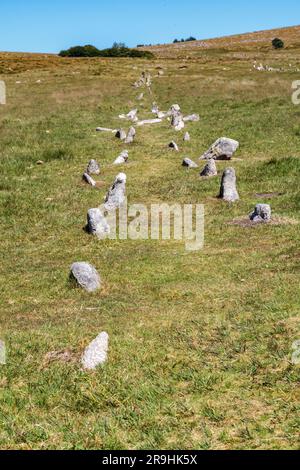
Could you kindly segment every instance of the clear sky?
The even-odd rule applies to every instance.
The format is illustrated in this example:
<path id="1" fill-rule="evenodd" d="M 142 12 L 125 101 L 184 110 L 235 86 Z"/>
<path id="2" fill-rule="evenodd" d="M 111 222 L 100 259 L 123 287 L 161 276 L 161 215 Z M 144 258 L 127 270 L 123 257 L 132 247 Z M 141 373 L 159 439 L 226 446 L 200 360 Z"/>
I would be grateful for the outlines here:
<path id="1" fill-rule="evenodd" d="M 124 42 L 131 47 L 141 44 L 172 42 L 174 38 L 185 38 L 191 35 L 200 39 L 273 28 L 300 24 L 300 0 L 148 0 L 0 0 L 0 51 L 56 52 L 74 45 L 92 44 L 100 48 L 110 47 L 114 41 Z"/>

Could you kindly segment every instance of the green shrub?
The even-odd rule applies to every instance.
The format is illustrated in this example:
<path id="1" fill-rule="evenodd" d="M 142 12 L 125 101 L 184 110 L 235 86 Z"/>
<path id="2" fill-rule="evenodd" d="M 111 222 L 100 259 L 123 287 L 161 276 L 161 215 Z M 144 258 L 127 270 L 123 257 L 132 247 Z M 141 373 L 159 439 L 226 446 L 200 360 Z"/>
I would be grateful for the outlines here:
<path id="1" fill-rule="evenodd" d="M 272 42 L 272 45 L 274 49 L 280 49 L 284 48 L 284 43 L 281 39 L 277 38 L 274 38 Z"/>
<path id="2" fill-rule="evenodd" d="M 67 50 L 64 50 L 59 53 L 59 56 L 64 57 L 123 57 L 142 58 L 151 59 L 155 56 L 149 51 L 142 51 L 140 50 L 127 48 L 123 43 L 114 43 L 112 48 L 100 50 L 95 47 L 91 45 L 82 46 L 78 46 L 72 47 Z"/>

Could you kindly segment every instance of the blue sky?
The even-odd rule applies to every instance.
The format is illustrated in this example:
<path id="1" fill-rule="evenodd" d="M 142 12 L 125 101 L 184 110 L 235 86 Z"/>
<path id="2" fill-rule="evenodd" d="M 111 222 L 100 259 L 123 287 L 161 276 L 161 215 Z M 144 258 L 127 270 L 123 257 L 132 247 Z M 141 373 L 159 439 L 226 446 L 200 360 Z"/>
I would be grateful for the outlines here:
<path id="1" fill-rule="evenodd" d="M 284 26 L 300 24 L 300 0 L 252 0 L 248 1 L 232 0 L 106 0 L 0 0 L 0 51 L 56 52 L 74 45 L 93 44 L 100 48 L 110 47 L 114 41 L 123 42 L 132 47 L 140 43 L 161 43 L 170 42 L 175 38 L 187 37 L 192 35 L 200 39 Z"/>

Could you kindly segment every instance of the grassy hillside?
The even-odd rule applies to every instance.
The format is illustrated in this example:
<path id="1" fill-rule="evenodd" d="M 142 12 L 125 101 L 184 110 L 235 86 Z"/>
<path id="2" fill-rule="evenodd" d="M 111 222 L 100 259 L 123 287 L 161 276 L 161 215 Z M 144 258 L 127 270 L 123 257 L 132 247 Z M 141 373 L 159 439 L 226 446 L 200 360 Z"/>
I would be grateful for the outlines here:
<path id="1" fill-rule="evenodd" d="M 7 342 L 7 366 L 0 366 L 0 445 L 2 449 L 75 449 L 174 448 L 195 449 L 299 449 L 299 367 L 290 364 L 292 343 L 300 337 L 299 306 L 300 108 L 291 103 L 291 82 L 300 78 L 299 50 L 227 52 L 208 50 L 187 61 L 174 57 L 149 61 L 122 59 L 71 60 L 48 56 L 0 55 L 0 79 L 7 81 L 7 105 L 0 107 L 0 186 L 1 256 L 0 337 Z M 152 203 L 157 202 L 205 203 L 206 216 L 205 249 L 191 254 L 178 242 L 99 241 L 83 232 L 87 210 L 100 204 L 119 169 L 110 165 L 124 147 L 113 135 L 94 132 L 97 125 L 120 127 L 118 115 L 134 107 L 138 93 L 131 85 L 145 68 L 154 74 L 153 93 L 162 110 L 178 102 L 185 113 L 199 112 L 202 121 L 186 125 L 192 142 L 182 143 L 183 133 L 176 134 L 166 123 L 138 129 L 136 141 L 129 149 L 130 162 L 124 169 L 128 177 L 128 202 Z M 241 201 L 231 206 L 217 199 L 220 177 L 200 181 L 197 170 L 188 172 L 180 166 L 184 155 L 196 160 L 216 138 L 224 135 L 240 140 L 241 147 L 231 165 L 236 169 Z M 102 275 L 104 288 L 92 296 L 70 286 L 68 279 L 71 262 L 83 260 L 93 263 Z M 83 373 L 77 363 L 85 347 L 102 330 L 110 334 L 109 362 L 94 373 Z M 245 228 L 228 224 L 233 218 L 247 216 L 257 202 L 269 202 L 282 224 Z M 82 184 L 81 175 L 91 157 L 101 162 L 103 187 L 95 189 Z M 253 70 L 253 60 L 267 57 L 268 64 L 284 70 L 280 72 L 260 72 Z M 150 117 L 150 97 L 145 98 L 139 115 Z M 167 143 L 175 138 L 182 151 L 178 154 L 168 150 Z M 228 163 L 218 162 L 220 175 Z M 157 77 L 158 67 L 162 67 L 165 75 Z M 273 193 L 271 200 L 257 194 Z"/>

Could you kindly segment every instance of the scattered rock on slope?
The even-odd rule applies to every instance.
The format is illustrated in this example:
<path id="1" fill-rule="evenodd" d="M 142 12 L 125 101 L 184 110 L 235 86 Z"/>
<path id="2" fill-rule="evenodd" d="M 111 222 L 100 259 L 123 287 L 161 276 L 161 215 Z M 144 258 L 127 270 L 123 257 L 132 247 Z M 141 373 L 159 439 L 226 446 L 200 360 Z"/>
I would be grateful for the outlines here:
<path id="1" fill-rule="evenodd" d="M 125 201 L 126 193 L 126 184 L 127 178 L 125 174 L 121 173 L 117 175 L 117 176 L 114 183 L 107 193 L 104 206 L 107 211 L 110 211 L 118 209 Z"/>
<path id="2" fill-rule="evenodd" d="M 205 154 L 202 155 L 201 159 L 210 159 L 212 158 L 218 160 L 230 160 L 238 148 L 240 143 L 234 140 L 224 137 L 222 137 L 215 142 L 208 150 Z"/>
<path id="3" fill-rule="evenodd" d="M 78 286 L 84 289 L 88 292 L 93 292 L 97 290 L 101 287 L 101 280 L 99 275 L 95 268 L 91 265 L 85 262 L 75 262 L 71 267 L 70 278 L 75 280 Z"/>
<path id="4" fill-rule="evenodd" d="M 222 178 L 220 192 L 219 197 L 225 201 L 230 202 L 234 202 L 240 199 L 239 198 L 239 197 L 236 186 L 236 174 L 234 168 L 227 168 L 224 172 Z"/>
<path id="5" fill-rule="evenodd" d="M 91 342 L 89 346 L 86 349 L 82 357 L 81 362 L 84 369 L 89 370 L 94 370 L 100 365 L 104 365 L 107 360 L 108 349 L 109 343 L 109 335 L 105 332 L 101 332 L 95 340 Z"/>
<path id="6" fill-rule="evenodd" d="M 198 165 L 190 159 L 188 158 L 184 158 L 182 165 L 182 166 L 190 168 L 198 168 Z"/>
<path id="7" fill-rule="evenodd" d="M 218 174 L 216 164 L 214 159 L 210 159 L 200 174 L 200 176 L 205 177 L 210 177 L 215 176 Z"/>
<path id="8" fill-rule="evenodd" d="M 271 211 L 271 206 L 267 204 L 257 204 L 254 211 L 250 216 L 251 221 L 260 223 L 261 222 L 269 222 L 271 219 L 272 214 Z"/>

